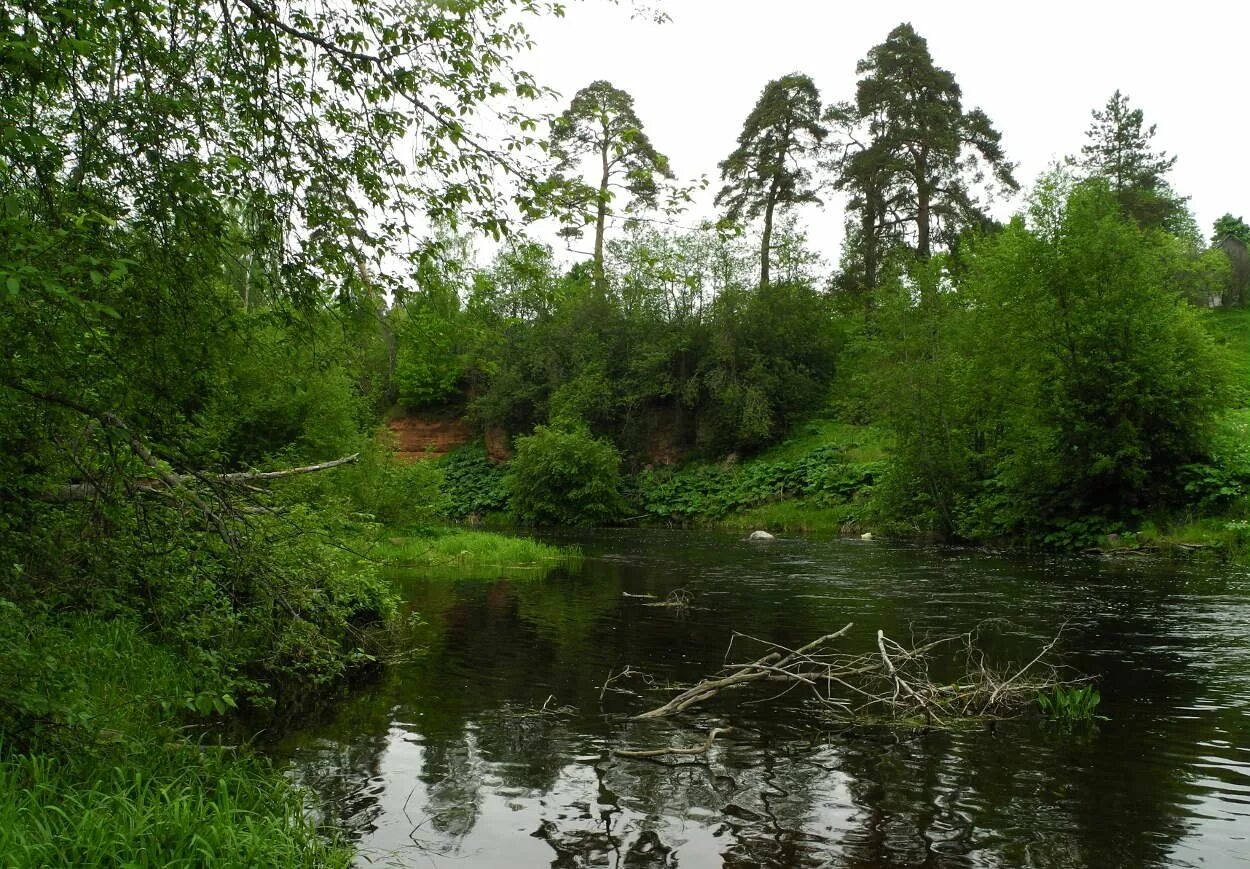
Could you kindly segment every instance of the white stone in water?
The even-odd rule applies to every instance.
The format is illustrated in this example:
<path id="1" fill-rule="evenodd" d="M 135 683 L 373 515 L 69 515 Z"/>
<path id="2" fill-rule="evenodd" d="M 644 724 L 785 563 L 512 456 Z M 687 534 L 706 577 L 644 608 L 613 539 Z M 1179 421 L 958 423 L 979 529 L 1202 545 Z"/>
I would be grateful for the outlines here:
<path id="1" fill-rule="evenodd" d="M 866 532 L 861 535 L 860 539 L 866 541 L 870 541 L 874 539 L 874 535 L 870 532 Z"/>
<path id="2" fill-rule="evenodd" d="M 756 530 L 749 535 L 748 540 L 758 540 L 756 541 L 772 540 L 776 539 L 775 536 L 768 532 L 761 530 Z"/>

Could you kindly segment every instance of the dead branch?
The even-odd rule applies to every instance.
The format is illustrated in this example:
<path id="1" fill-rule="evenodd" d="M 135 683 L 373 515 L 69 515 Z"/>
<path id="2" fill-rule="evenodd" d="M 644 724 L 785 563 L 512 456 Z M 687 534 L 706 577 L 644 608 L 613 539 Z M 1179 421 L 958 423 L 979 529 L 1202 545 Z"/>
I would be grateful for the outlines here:
<path id="1" fill-rule="evenodd" d="M 359 462 L 359 453 L 312 465 L 269 471 L 254 471 L 223 473 L 196 471 L 185 473 L 174 473 L 163 468 L 139 440 L 132 437 L 130 443 L 133 452 L 156 473 L 155 477 L 127 481 L 125 489 L 132 495 L 157 494 L 195 482 L 237 487 L 244 491 L 257 492 L 264 491 L 251 484 L 327 470 Z M 40 499 L 48 502 L 57 503 L 91 500 L 105 493 L 101 485 L 95 481 L 69 484 L 54 492 L 45 493 Z"/>
<path id="2" fill-rule="evenodd" d="M 699 746 L 684 748 L 665 747 L 664 748 L 639 750 L 615 749 L 612 754 L 624 758 L 656 758 L 671 755 L 681 755 L 686 756 L 706 754 L 710 749 L 716 737 L 731 730 L 731 728 L 713 728 L 709 734 L 705 743 Z"/>
<path id="3" fill-rule="evenodd" d="M 721 671 L 685 689 L 660 706 L 634 716 L 636 720 L 671 717 L 728 691 L 762 683 L 784 683 L 788 686 L 768 701 L 801 686 L 827 713 L 850 718 L 868 717 L 943 726 L 957 720 L 995 718 L 1018 714 L 1033 703 L 1039 692 L 1061 685 L 1079 684 L 1083 679 L 1061 679 L 1057 668 L 1048 661 L 1062 634 L 1062 630 L 1023 667 L 999 673 L 985 664 L 985 656 L 975 646 L 980 627 L 966 634 L 940 638 L 908 648 L 877 631 L 874 652 L 865 654 L 838 653 L 833 646 L 853 627 L 849 625 L 794 649 L 734 632 L 729 649 L 737 639 L 750 640 L 770 649 L 764 656 L 747 663 L 726 663 Z M 935 682 L 929 674 L 931 660 L 938 649 L 962 639 L 967 672 L 948 685 Z"/>
<path id="4" fill-rule="evenodd" d="M 642 605 L 647 607 L 670 608 L 684 610 L 689 608 L 693 601 L 693 595 L 687 590 L 683 588 L 674 589 L 663 601 L 650 602 Z"/>
<path id="5" fill-rule="evenodd" d="M 353 464 L 359 461 L 360 453 L 356 453 L 333 460 L 306 466 L 269 471 L 256 471 L 238 472 L 214 475 L 206 473 L 202 475 L 210 481 L 225 484 L 235 484 L 256 481 L 264 481 L 318 472 L 349 464 Z"/>

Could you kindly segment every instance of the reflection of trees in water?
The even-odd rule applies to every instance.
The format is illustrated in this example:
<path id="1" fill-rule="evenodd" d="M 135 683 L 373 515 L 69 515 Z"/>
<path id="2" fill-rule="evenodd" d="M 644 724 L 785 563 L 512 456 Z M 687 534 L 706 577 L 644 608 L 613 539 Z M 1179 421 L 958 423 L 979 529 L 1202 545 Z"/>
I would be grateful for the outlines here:
<path id="1" fill-rule="evenodd" d="M 558 796 L 586 809 L 545 808 L 542 833 L 557 866 L 659 866 L 714 857 L 728 866 L 959 867 L 974 865 L 1157 867 L 1185 833 L 1194 793 L 1191 745 L 1241 725 L 1236 710 L 1204 712 L 1181 724 L 1168 709 L 1195 706 L 1221 672 L 1196 668 L 1201 644 L 1214 643 L 1211 630 L 1187 631 L 1186 609 L 1171 602 L 1171 586 L 1133 583 L 1076 588 L 1055 582 L 1045 593 L 1000 578 L 975 557 L 963 556 L 937 578 L 903 580 L 889 595 L 827 603 L 776 596 L 774 586 L 736 590 L 679 619 L 621 597 L 620 590 L 661 592 L 689 577 L 669 572 L 657 580 L 646 568 L 594 563 L 582 575 L 541 582 L 438 588 L 428 610 L 434 637 L 423 659 L 392 669 L 366 701 L 343 703 L 318 732 L 331 739 L 302 743 L 295 774 L 360 831 L 371 829 L 380 810 L 377 791 L 391 719 L 420 734 L 427 751 L 420 779 L 428 793 L 428 828 L 454 840 L 468 835 L 479 822 L 485 792 L 522 789 L 518 803 Z M 930 606 L 918 594 L 952 599 L 971 582 L 964 569 L 981 570 L 988 589 L 975 603 L 938 614 L 937 626 L 959 631 L 1017 593 L 1020 616 L 1044 636 L 1065 616 L 1073 618 L 1067 643 L 1080 667 L 1102 674 L 1110 721 L 1085 740 L 1027 721 L 984 731 L 914 735 L 867 730 L 811 742 L 819 722 L 801 719 L 790 701 L 747 707 L 743 693 L 708 708 L 743 732 L 717 743 L 706 762 L 671 766 L 613 759 L 595 764 L 596 780 L 577 777 L 569 758 L 621 744 L 648 747 L 679 740 L 672 730 L 636 732 L 599 716 L 598 687 L 610 667 L 628 663 L 685 680 L 719 666 L 728 630 L 735 627 L 794 644 L 828 627 L 830 608 L 858 607 L 856 622 L 906 634 L 911 617 Z M 578 708 L 577 715 L 525 717 L 549 696 Z M 608 710 L 631 710 L 633 699 L 615 697 Z M 413 782 L 397 779 L 386 786 L 406 792 Z"/>
<path id="2" fill-rule="evenodd" d="M 385 736 L 371 736 L 353 741 L 315 740 L 301 747 L 295 756 L 289 772 L 290 778 L 312 796 L 313 808 L 319 823 L 340 824 L 350 839 L 356 840 L 363 833 L 373 830 L 382 810 L 380 801 L 381 757 L 386 745 Z"/>
<path id="3" fill-rule="evenodd" d="M 818 795 L 827 776 L 823 770 L 796 761 L 791 751 L 797 746 L 787 740 L 777 740 L 765 735 L 757 748 L 745 753 L 739 762 L 743 765 L 735 774 L 737 789 L 724 811 L 725 825 L 734 835 L 723 853 L 724 865 L 735 867 L 757 866 L 798 867 L 823 865 L 828 853 L 828 841 L 818 830 Z"/>
<path id="4" fill-rule="evenodd" d="M 461 740 L 430 742 L 425 743 L 424 760 L 418 779 L 426 785 L 425 813 L 432 828 L 452 839 L 462 839 L 471 831 L 478 817 L 482 801 L 481 792 L 484 777 L 483 762 L 474 732 L 466 732 Z"/>

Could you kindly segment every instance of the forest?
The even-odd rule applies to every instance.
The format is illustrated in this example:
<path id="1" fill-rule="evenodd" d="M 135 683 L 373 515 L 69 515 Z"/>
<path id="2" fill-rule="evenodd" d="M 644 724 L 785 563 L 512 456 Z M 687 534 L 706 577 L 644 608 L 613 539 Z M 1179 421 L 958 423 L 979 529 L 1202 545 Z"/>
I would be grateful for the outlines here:
<path id="1" fill-rule="evenodd" d="M 1070 551 L 1148 548 L 1244 561 L 1250 548 L 1250 225 L 1232 213 L 1198 227 L 1147 116 L 1126 94 L 1092 95 L 1086 146 L 1036 179 L 1019 179 L 992 118 L 965 103 L 956 76 L 908 23 L 846 63 L 854 99 L 830 103 L 799 71 L 765 83 L 713 180 L 680 179 L 624 89 L 593 80 L 545 117 L 538 107 L 557 96 L 517 64 L 531 45 L 524 21 L 562 11 L 546 0 L 310 4 L 299 0 L 34 0 L 0 4 L 0 837 L 12 865 L 348 865 L 351 849 L 305 812 L 300 792 L 259 757 L 208 738 L 242 721 L 278 719 L 335 696 L 395 655 L 398 598 L 381 569 L 395 529 L 426 539 L 461 533 L 447 553 L 502 544 L 449 526 L 717 525 Z M 474 436 L 444 459 L 403 463 L 392 458 L 386 423 L 425 415 L 463 420 Z M 845 203 L 843 242 L 811 237 L 796 213 L 825 201 Z M 544 221 L 587 252 L 570 263 L 533 228 Z M 686 209 L 702 182 L 715 190 L 716 216 L 700 221 Z M 992 216 L 992 203 L 1020 192 L 1024 205 L 1005 222 Z M 488 111 L 505 126 L 487 134 L 474 120 Z"/>

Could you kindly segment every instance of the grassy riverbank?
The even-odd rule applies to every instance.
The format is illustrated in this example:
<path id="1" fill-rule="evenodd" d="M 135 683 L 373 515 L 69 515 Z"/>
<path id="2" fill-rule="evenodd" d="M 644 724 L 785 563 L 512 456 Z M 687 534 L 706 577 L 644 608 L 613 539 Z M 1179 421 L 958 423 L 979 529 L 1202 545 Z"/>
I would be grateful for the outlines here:
<path id="1" fill-rule="evenodd" d="M 179 646 L 130 615 L 75 613 L 27 618 L 15 605 L 0 600 L 0 640 L 19 653 L 0 660 L 7 742 L 0 750 L 0 866 L 31 866 L 349 866 L 352 853 L 333 830 L 319 829 L 309 818 L 302 793 L 265 759 L 243 747 L 219 744 L 220 722 L 235 712 L 237 691 L 205 645 Z M 502 534 L 447 528 L 384 538 L 367 554 L 377 561 L 426 569 L 435 577 L 484 570 L 536 571 L 578 558 L 577 552 Z"/>
<path id="2" fill-rule="evenodd" d="M 407 568 L 430 568 L 440 572 L 485 568 L 528 569 L 570 563 L 581 557 L 576 550 L 548 545 L 532 539 L 484 531 L 449 528 L 403 534 L 384 532 L 384 536 L 370 547 L 368 554 L 386 563 Z"/>
<path id="3" fill-rule="evenodd" d="M 221 696 L 200 693 L 201 681 L 182 653 L 158 644 L 132 620 L 84 616 L 66 620 L 4 625 L 10 633 L 20 629 L 29 641 L 21 664 L 32 668 L 29 690 L 39 692 L 40 717 L 26 715 L 26 727 L 11 731 L 25 746 L 5 745 L 0 766 L 0 864 L 13 867 L 58 866 L 347 866 L 351 851 L 307 820 L 301 794 L 264 760 L 243 749 L 216 745 L 210 737 L 195 737 L 226 704 Z"/>

